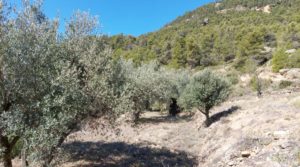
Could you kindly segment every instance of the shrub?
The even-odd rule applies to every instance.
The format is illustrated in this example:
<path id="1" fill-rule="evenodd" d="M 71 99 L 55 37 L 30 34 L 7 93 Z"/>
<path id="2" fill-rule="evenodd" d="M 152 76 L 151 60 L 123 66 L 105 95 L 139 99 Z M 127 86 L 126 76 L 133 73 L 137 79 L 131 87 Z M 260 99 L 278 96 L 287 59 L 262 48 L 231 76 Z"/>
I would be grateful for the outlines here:
<path id="1" fill-rule="evenodd" d="M 188 109 L 190 109 L 194 107 L 198 109 L 199 111 L 205 115 L 206 119 L 205 123 L 207 127 L 208 126 L 210 125 L 210 117 L 209 115 L 210 109 L 226 100 L 228 97 L 230 93 L 230 84 L 225 80 L 208 70 L 206 70 L 198 74 L 194 75 L 190 83 L 189 83 L 181 96 L 179 101 L 181 105 Z"/>
<path id="2" fill-rule="evenodd" d="M 278 49 L 274 54 L 272 60 L 272 70 L 275 72 L 279 72 L 279 70 L 285 68 L 287 66 L 288 60 L 288 56 L 285 52 L 284 49 Z"/>
<path id="3" fill-rule="evenodd" d="M 241 72 L 246 73 L 250 73 L 254 72 L 257 67 L 257 65 L 255 61 L 251 59 L 242 58 L 238 58 L 234 63 L 233 65 L 235 69 Z"/>
<path id="4" fill-rule="evenodd" d="M 288 66 L 291 68 L 300 68 L 300 49 L 298 50 L 296 51 L 298 52 L 296 52 L 289 57 L 289 62 Z"/>
<path id="5" fill-rule="evenodd" d="M 227 75 L 226 76 L 231 84 L 234 85 L 238 84 L 239 80 L 239 76 L 238 72 L 234 71 L 227 73 Z"/>
<path id="6" fill-rule="evenodd" d="M 253 91 L 256 91 L 258 96 L 261 96 L 264 89 L 266 89 L 271 85 L 271 81 L 270 80 L 262 79 L 257 76 L 257 74 L 256 74 L 251 78 L 250 82 L 250 86 Z"/>
<path id="7" fill-rule="evenodd" d="M 250 87 L 244 87 L 243 85 L 237 84 L 239 85 L 235 85 L 233 88 L 233 90 L 230 96 L 233 97 L 237 97 L 246 95 L 250 93 L 252 92 L 250 91 L 252 91 Z"/>
<path id="8" fill-rule="evenodd" d="M 292 85 L 294 83 L 290 81 L 280 81 L 279 85 L 279 89 L 283 89 L 288 87 Z"/>
<path id="9" fill-rule="evenodd" d="M 258 77 L 256 74 L 255 77 L 254 75 L 250 81 L 250 85 L 253 90 L 257 92 L 257 96 L 261 96 L 262 94 L 262 80 L 259 78 Z"/>

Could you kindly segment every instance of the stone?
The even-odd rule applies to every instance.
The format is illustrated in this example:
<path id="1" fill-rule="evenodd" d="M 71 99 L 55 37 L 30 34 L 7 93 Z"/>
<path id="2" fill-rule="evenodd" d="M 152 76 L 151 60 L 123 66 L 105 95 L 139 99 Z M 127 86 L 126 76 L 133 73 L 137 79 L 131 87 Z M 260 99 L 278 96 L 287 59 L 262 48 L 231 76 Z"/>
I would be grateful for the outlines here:
<path id="1" fill-rule="evenodd" d="M 235 10 L 240 12 L 243 11 L 247 10 L 247 8 L 241 5 L 237 5 L 235 9 Z"/>
<path id="2" fill-rule="evenodd" d="M 286 143 L 283 143 L 279 145 L 281 149 L 285 149 L 292 146 L 291 145 L 289 142 L 284 142 Z"/>
<path id="3" fill-rule="evenodd" d="M 282 139 L 280 138 L 285 138 L 287 136 L 288 132 L 284 131 L 274 131 L 273 134 L 274 139 L 277 140 Z"/>
<path id="4" fill-rule="evenodd" d="M 282 75 L 286 74 L 289 70 L 290 69 L 281 69 L 280 68 L 279 73 Z"/>
<path id="5" fill-rule="evenodd" d="M 246 158 L 252 155 L 251 154 L 249 151 L 242 151 L 241 153 L 242 157 L 246 157 Z"/>
<path id="6" fill-rule="evenodd" d="M 272 137 L 265 137 L 267 138 L 263 138 L 259 140 L 259 142 L 261 145 L 265 145 L 266 146 L 272 143 L 273 139 Z M 273 135 L 269 132 L 268 131 L 267 136 L 271 136 Z"/>
<path id="7" fill-rule="evenodd" d="M 209 22 L 209 18 L 204 18 L 203 23 L 203 25 L 207 25 Z"/>
<path id="8" fill-rule="evenodd" d="M 236 164 L 232 161 L 227 164 L 230 166 L 234 166 Z"/>
<path id="9" fill-rule="evenodd" d="M 236 161 L 242 162 L 243 160 L 243 158 L 241 157 L 236 159 L 238 160 Z"/>
<path id="10" fill-rule="evenodd" d="M 271 9 L 270 5 L 266 5 L 268 6 L 263 7 L 263 12 L 266 13 L 270 14 L 271 13 Z"/>
<path id="11" fill-rule="evenodd" d="M 289 69 L 291 70 L 287 71 L 285 75 L 287 79 L 300 79 L 300 68 L 292 68 L 294 69 Z"/>
<path id="12" fill-rule="evenodd" d="M 215 7 L 218 8 L 221 4 L 222 3 L 215 3 Z"/>
<path id="13" fill-rule="evenodd" d="M 265 46 L 263 51 L 260 52 L 262 53 L 271 53 L 274 49 L 270 47 Z"/>
<path id="14" fill-rule="evenodd" d="M 250 82 L 251 80 L 251 76 L 249 74 L 245 74 L 241 76 L 240 77 L 240 81 L 241 81 L 243 86 L 247 86 Z"/>
<path id="15" fill-rule="evenodd" d="M 296 49 L 289 49 L 291 50 L 286 50 L 285 53 L 290 54 L 297 52 L 296 51 Z"/>
<path id="16" fill-rule="evenodd" d="M 230 166 L 234 166 L 235 164 L 235 162 L 233 161 L 231 161 L 227 164 Z"/>

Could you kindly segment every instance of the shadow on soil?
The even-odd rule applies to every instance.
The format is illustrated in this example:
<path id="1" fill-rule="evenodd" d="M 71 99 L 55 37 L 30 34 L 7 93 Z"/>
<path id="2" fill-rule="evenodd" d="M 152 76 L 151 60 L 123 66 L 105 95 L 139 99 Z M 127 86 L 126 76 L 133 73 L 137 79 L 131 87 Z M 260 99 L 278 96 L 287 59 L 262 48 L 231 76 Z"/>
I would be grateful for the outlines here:
<path id="1" fill-rule="evenodd" d="M 143 146 L 139 145 L 132 145 L 121 142 L 110 143 L 96 142 L 71 142 L 73 143 L 64 144 L 63 149 L 71 156 L 69 162 L 84 161 L 88 163 L 84 165 L 81 164 L 76 167 L 135 167 L 154 167 L 177 166 L 190 167 L 197 166 L 197 160 L 193 157 L 184 152 L 178 152 L 174 153 L 166 149 L 156 149 Z"/>
<path id="2" fill-rule="evenodd" d="M 184 121 L 191 121 L 194 114 L 192 113 L 188 115 L 187 115 L 172 117 L 174 116 L 155 116 L 147 118 L 143 118 L 143 117 L 139 119 L 138 123 L 141 124 L 150 124 L 167 123 L 176 123 Z"/>
<path id="3" fill-rule="evenodd" d="M 215 114 L 210 117 L 210 125 L 211 125 L 219 121 L 221 118 L 226 117 L 232 114 L 241 108 L 238 106 L 232 106 L 232 107 L 226 110 Z"/>

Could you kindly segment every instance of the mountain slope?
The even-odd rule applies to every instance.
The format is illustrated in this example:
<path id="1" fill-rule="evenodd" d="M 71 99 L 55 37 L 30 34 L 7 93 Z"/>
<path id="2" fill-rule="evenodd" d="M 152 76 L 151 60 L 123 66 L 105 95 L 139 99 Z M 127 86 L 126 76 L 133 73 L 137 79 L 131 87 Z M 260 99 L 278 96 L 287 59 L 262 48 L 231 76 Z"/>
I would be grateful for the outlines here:
<path id="1" fill-rule="evenodd" d="M 208 129 L 203 127 L 204 116 L 200 114 L 192 117 L 184 115 L 174 120 L 167 117 L 164 113 L 150 112 L 146 112 L 142 118 L 143 124 L 135 128 L 120 120 L 117 133 L 108 133 L 111 131 L 104 131 L 102 127 L 96 128 L 88 126 L 80 131 L 71 135 L 63 147 L 66 152 L 70 154 L 70 159 L 64 166 L 164 166 L 205 166 L 209 167 L 222 166 L 258 167 L 263 166 L 296 166 L 300 165 L 300 131 L 299 124 L 300 114 L 298 106 L 300 93 L 294 90 L 287 90 L 279 92 L 271 92 L 258 99 L 255 95 L 248 95 L 238 98 L 234 98 L 213 110 L 215 121 Z M 98 121 L 101 126 L 101 119 Z"/>
<path id="2" fill-rule="evenodd" d="M 188 67 L 195 68 L 200 68 L 224 64 L 230 64 L 240 71 L 245 72 L 249 72 L 256 67 L 264 64 L 271 59 L 274 54 L 280 49 L 285 50 L 296 49 L 291 56 L 285 55 L 285 58 L 288 63 L 284 64 L 285 67 L 300 67 L 300 58 L 298 49 L 300 48 L 300 0 L 225 0 L 219 2 L 206 5 L 184 15 L 178 18 L 158 31 L 137 37 L 119 35 L 108 38 L 108 42 L 114 50 L 114 57 L 124 57 L 132 60 L 137 64 L 154 60 L 159 61 L 162 65 L 166 65 L 176 68 Z"/>

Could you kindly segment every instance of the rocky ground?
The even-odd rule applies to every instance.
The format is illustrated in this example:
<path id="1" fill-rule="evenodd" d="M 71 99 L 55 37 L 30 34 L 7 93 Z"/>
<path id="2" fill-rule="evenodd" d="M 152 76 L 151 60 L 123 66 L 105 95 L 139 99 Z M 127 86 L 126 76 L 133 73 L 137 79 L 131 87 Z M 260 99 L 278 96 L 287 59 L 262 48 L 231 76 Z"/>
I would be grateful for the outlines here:
<path id="1" fill-rule="evenodd" d="M 204 117 L 200 114 L 191 115 L 187 114 L 182 114 L 176 119 L 168 117 L 166 113 L 154 112 L 148 112 L 144 114 L 138 126 L 134 127 L 124 121 L 124 118 L 119 119 L 119 125 L 113 130 L 109 128 L 100 126 L 102 120 L 95 121 L 92 125 L 88 125 L 80 131 L 71 135 L 63 147 L 63 151 L 69 155 L 66 162 L 62 163 L 64 167 L 95 166 L 122 166 L 127 167 L 147 166 L 151 167 L 156 166 L 168 167 L 179 166 L 209 166 L 213 167 L 218 166 L 263 167 L 294 167 L 300 166 L 300 90 L 296 88 L 293 90 L 287 90 L 268 93 L 259 98 L 254 95 L 246 95 L 242 97 L 237 97 L 230 100 L 220 106 L 213 109 L 212 113 L 214 122 L 208 129 L 203 126 Z"/>

